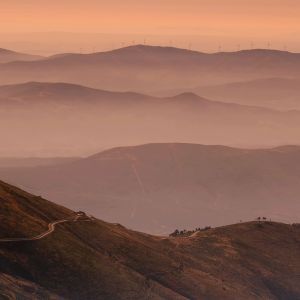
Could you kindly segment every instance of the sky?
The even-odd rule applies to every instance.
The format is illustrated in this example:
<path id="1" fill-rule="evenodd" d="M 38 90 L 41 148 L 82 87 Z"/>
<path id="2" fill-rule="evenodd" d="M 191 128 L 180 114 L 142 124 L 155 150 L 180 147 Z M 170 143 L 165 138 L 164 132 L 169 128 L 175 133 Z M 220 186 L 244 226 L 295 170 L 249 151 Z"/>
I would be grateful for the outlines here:
<path id="1" fill-rule="evenodd" d="M 14 43 L 18 42 L 17 34 L 50 33 L 49 42 L 56 38 L 54 34 L 71 33 L 86 34 L 103 34 L 118 35 L 115 42 L 121 44 L 120 34 L 127 38 L 127 44 L 133 37 L 153 37 L 156 43 L 162 42 L 158 37 L 164 37 L 165 41 L 171 39 L 174 43 L 182 41 L 184 36 L 186 42 L 192 42 L 199 47 L 199 41 L 194 37 L 203 38 L 202 46 L 206 47 L 210 42 L 223 43 L 227 47 L 238 47 L 239 43 L 245 44 L 258 43 L 262 44 L 272 43 L 274 48 L 283 47 L 283 44 L 295 49 L 299 46 L 295 40 L 300 33 L 300 0 L 294 0 L 108 0 L 22 0 L 12 0 L 1 3 L 0 18 L 0 35 L 5 36 L 4 42 L 9 40 L 8 35 L 15 36 Z"/>

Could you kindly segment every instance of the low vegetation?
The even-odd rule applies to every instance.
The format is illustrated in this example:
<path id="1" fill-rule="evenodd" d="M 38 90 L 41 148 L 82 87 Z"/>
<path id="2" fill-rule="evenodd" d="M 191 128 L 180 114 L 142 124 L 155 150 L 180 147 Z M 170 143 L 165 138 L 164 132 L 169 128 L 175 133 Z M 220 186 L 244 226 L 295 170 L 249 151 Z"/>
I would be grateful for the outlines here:
<path id="1" fill-rule="evenodd" d="M 272 222 L 250 222 L 215 228 L 197 228 L 197 235 L 185 238 L 173 238 L 153 236 L 129 230 L 122 226 L 95 220 L 91 222 L 82 221 L 60 224 L 52 234 L 39 241 L 15 243 L 0 243 L 0 275 L 13 281 L 15 286 L 24 282 L 30 287 L 34 287 L 44 294 L 54 295 L 51 299 L 90 299 L 94 300 L 103 299 L 107 300 L 130 299 L 134 300 L 157 299 L 171 300 L 176 299 L 220 299 L 224 300 L 245 299 L 300 299 L 299 277 L 300 263 L 300 227 Z M 40 233 L 46 229 L 49 222 L 73 215 L 72 211 L 20 190 L 0 181 L 0 237 L 15 236 L 30 236 L 36 232 Z M 17 291 L 10 290 L 9 299 L 20 299 Z M 24 293 L 21 299 L 30 300 L 33 298 Z M 36 294 L 36 299 L 46 299 Z M 3 289 L 0 285 L 0 292 L 4 295 Z M 256 224 L 261 224 L 263 228 L 258 228 Z"/>
<path id="2" fill-rule="evenodd" d="M 211 229 L 211 226 L 207 226 L 203 228 L 200 228 L 200 227 L 193 230 L 180 230 L 176 229 L 176 230 L 168 236 L 172 237 L 187 236 L 191 236 L 193 234 L 197 232 L 203 231 L 207 231 L 207 230 Z"/>

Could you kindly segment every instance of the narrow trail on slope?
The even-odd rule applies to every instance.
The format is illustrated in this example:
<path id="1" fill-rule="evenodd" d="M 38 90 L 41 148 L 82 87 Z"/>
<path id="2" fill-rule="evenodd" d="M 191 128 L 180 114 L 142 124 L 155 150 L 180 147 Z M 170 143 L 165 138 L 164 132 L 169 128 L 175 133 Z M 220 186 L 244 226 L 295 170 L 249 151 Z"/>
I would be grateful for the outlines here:
<path id="1" fill-rule="evenodd" d="M 129 161 L 131 169 L 137 182 L 139 188 L 142 194 L 142 197 L 145 198 L 146 196 L 146 191 L 143 182 L 139 173 L 136 165 L 137 163 L 137 159 L 131 154 L 127 153 L 126 155 L 125 153 L 125 158 Z M 130 218 L 134 218 L 137 210 L 137 207 L 138 205 L 136 201 L 133 204 L 132 211 L 130 216 L 132 217 Z"/>
<path id="2" fill-rule="evenodd" d="M 57 220 L 52 222 L 48 224 L 48 230 L 34 237 L 22 238 L 2 238 L 0 239 L 0 243 L 5 242 L 13 242 L 32 241 L 39 240 L 44 238 L 49 235 L 55 231 L 56 225 L 63 223 L 70 222 L 76 222 L 84 215 L 77 213 L 75 217 L 72 219 L 67 219 Z M 85 216 L 86 219 L 82 220 L 85 221 L 90 221 L 94 220 L 90 217 Z"/>
<path id="3" fill-rule="evenodd" d="M 132 170 L 134 174 L 141 191 L 144 196 L 146 195 L 146 191 L 142 180 L 140 175 L 136 166 L 137 160 L 134 156 L 130 154 L 126 154 L 126 156 L 130 163 L 131 167 Z"/>

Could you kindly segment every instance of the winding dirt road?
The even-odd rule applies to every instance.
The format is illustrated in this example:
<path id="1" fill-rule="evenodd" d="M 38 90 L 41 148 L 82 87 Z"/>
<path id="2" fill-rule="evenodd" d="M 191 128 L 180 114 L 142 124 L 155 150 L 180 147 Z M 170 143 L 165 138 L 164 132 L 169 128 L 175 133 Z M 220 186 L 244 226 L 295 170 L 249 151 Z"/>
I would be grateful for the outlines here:
<path id="1" fill-rule="evenodd" d="M 34 237 L 22 238 L 2 238 L 0 239 L 0 243 L 5 242 L 13 242 L 32 241 L 39 240 L 44 238 L 54 232 L 55 230 L 56 225 L 67 222 L 76 222 L 83 215 L 77 214 L 76 215 L 73 219 L 65 219 L 54 221 L 48 224 L 48 230 Z M 92 221 L 92 218 L 90 217 L 85 217 L 88 218 L 83 221 Z"/>

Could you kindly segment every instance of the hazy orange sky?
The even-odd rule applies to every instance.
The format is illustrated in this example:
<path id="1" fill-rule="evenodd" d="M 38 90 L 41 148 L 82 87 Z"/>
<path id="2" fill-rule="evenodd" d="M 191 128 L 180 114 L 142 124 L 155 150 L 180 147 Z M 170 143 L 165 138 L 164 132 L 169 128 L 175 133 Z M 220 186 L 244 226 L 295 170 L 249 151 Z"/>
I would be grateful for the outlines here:
<path id="1" fill-rule="evenodd" d="M 300 0 L 294 0 L 108 0 L 104 1 L 100 0 L 11 0 L 1 1 L 0 20 L 0 33 L 61 32 L 86 33 L 129 34 L 150 35 L 175 35 L 176 42 L 176 35 L 186 36 L 199 35 L 241 39 L 241 43 L 247 39 L 261 42 L 263 40 L 275 43 L 293 43 L 300 31 Z"/>

